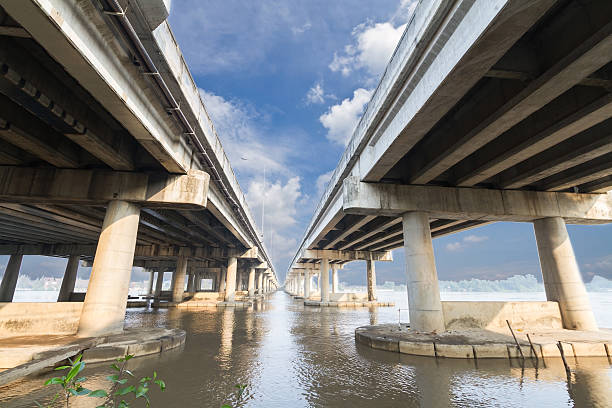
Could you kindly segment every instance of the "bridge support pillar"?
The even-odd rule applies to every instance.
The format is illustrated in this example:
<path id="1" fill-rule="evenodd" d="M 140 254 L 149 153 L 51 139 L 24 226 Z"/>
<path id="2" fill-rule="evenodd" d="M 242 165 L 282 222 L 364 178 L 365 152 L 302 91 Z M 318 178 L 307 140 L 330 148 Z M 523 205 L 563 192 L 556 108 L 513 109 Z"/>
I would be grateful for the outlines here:
<path id="1" fill-rule="evenodd" d="M 332 275 L 332 293 L 337 293 L 339 289 L 338 272 L 337 266 L 333 264 L 331 265 Z"/>
<path id="2" fill-rule="evenodd" d="M 262 271 L 260 271 L 257 278 L 258 280 L 257 286 L 258 290 L 258 294 L 261 295 L 263 294 L 263 276 L 264 272 Z"/>
<path id="3" fill-rule="evenodd" d="M 537 219 L 533 222 L 547 300 L 558 302 L 560 310 L 564 328 L 575 330 L 598 330 L 587 293 L 583 282 L 566 227 L 564 219 L 559 217 Z"/>
<path id="4" fill-rule="evenodd" d="M 185 281 L 187 269 L 188 259 L 184 256 L 178 256 L 177 262 L 175 270 L 172 277 L 172 301 L 176 303 L 182 302 L 184 294 L 185 288 Z"/>
<path id="5" fill-rule="evenodd" d="M 255 293 L 255 268 L 249 268 L 248 283 L 248 296 L 250 297 L 254 297 Z"/>
<path id="6" fill-rule="evenodd" d="M 311 273 L 310 269 L 305 271 L 305 276 L 304 297 L 305 299 L 309 299 L 311 295 Z"/>
<path id="7" fill-rule="evenodd" d="M 82 337 L 90 337 L 123 332 L 124 320 L 138 228 L 140 211 L 137 205 L 125 201 L 115 200 L 108 203 L 97 247 L 87 291 L 81 315 L 77 334 Z"/>
<path id="8" fill-rule="evenodd" d="M 151 296 L 153 293 L 153 288 L 154 276 L 155 272 L 152 270 L 148 269 L 149 275 L 149 279 L 148 281 L 146 295 Z"/>
<path id="9" fill-rule="evenodd" d="M 228 264 L 226 274 L 225 299 L 226 302 L 234 301 L 235 297 L 236 282 L 237 276 L 237 258 L 231 256 L 228 260 Z"/>
<path id="10" fill-rule="evenodd" d="M 188 267 L 188 275 L 187 292 L 191 293 L 195 292 L 195 271 L 193 265 L 192 267 Z"/>
<path id="11" fill-rule="evenodd" d="M 330 290 L 329 285 L 330 287 L 329 280 L 329 260 L 328 258 L 321 259 L 320 274 L 322 281 L 320 285 L 321 289 L 321 302 L 329 302 L 330 296 L 329 294 Z"/>
<path id="12" fill-rule="evenodd" d="M 23 255 L 20 253 L 16 254 L 12 254 L 6 267 L 2 281 L 0 285 L 0 302 L 12 302 L 14 295 L 17 283 L 18 276 L 22 261 Z"/>
<path id="13" fill-rule="evenodd" d="M 80 258 L 78 255 L 71 255 L 68 260 L 66 267 L 57 301 L 60 302 L 69 302 L 71 294 L 74 290 Z"/>
<path id="14" fill-rule="evenodd" d="M 428 214 L 424 212 L 408 212 L 403 215 L 403 230 L 406 265 L 407 287 L 409 308 L 410 324 L 413 330 L 428 332 L 436 331 L 441 332 L 445 330 L 444 320 L 440 298 L 439 287 L 435 262 Z"/>
<path id="15" fill-rule="evenodd" d="M 374 261 L 370 260 L 366 260 L 367 276 L 367 283 L 368 301 L 373 301 L 377 300 L 376 289 L 376 279 L 375 266 Z"/>
<path id="16" fill-rule="evenodd" d="M 157 277 L 155 286 L 155 290 L 154 295 L 158 298 L 161 294 L 163 285 L 163 281 L 164 271 L 160 269 L 157 273 Z"/>
<path id="17" fill-rule="evenodd" d="M 224 294 L 222 295 L 225 296 L 226 288 L 226 282 L 227 272 L 227 268 L 223 267 L 222 266 L 220 273 L 219 292 Z"/>

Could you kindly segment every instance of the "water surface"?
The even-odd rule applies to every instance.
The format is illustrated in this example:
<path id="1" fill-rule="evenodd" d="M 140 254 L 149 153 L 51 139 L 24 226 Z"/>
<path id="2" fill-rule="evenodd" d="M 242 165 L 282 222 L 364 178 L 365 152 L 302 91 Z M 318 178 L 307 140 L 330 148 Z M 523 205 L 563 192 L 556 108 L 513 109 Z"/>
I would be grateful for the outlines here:
<path id="1" fill-rule="evenodd" d="M 184 328 L 188 334 L 184 348 L 159 355 L 134 359 L 131 367 L 137 376 L 150 374 L 154 369 L 167 381 L 167 392 L 153 392 L 153 407 L 219 407 L 224 403 L 242 407 L 592 407 L 612 407 L 612 371 L 608 359 L 584 358 L 571 362 L 573 373 L 569 382 L 559 359 L 548 359 L 537 368 L 528 360 L 522 368 L 518 361 L 433 359 L 374 350 L 355 343 L 353 330 L 360 325 L 398 321 L 398 308 L 404 307 L 405 296 L 402 292 L 381 292 L 378 297 L 396 300 L 398 306 L 391 308 L 354 309 L 306 308 L 283 293 L 275 293 L 269 301 L 259 303 L 249 310 L 217 309 L 190 311 L 171 309 L 133 309 L 128 311 L 125 322 L 128 327 L 151 326 Z M 40 387 L 46 376 L 25 380 L 0 389 L 0 407 L 34 407 L 33 399 L 44 401 L 52 396 L 51 389 Z M 537 300 L 541 294 L 468 294 L 443 294 L 446 300 Z M 110 373 L 105 362 L 86 367 L 89 388 L 103 388 L 105 376 Z M 592 299 L 599 325 L 609 321 L 610 294 L 601 294 L 601 299 Z M 75 400 L 74 407 L 95 407 L 95 399 Z M 247 385 L 241 399 L 237 399 L 235 384 Z M 407 312 L 400 319 L 407 321 Z"/>

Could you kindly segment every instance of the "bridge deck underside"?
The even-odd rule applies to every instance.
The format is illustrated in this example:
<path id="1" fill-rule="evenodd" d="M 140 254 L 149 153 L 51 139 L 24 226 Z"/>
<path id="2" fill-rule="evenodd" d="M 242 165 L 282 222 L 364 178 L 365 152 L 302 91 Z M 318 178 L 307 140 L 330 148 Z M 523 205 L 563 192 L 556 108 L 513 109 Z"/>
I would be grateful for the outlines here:
<path id="1" fill-rule="evenodd" d="M 0 31 L 0 166 L 15 166 L 81 169 L 95 169 L 142 172 L 165 171 L 163 166 L 144 148 L 136 141 L 124 127 L 54 60 L 0 7 L 0 26 L 12 28 Z M 17 202 L 0 202 L 0 246 L 8 247 L 18 245 L 55 245 L 60 244 L 96 247 L 105 212 L 105 207 L 66 205 L 44 205 Z M 242 243 L 208 210 L 195 211 L 167 208 L 159 209 L 141 208 L 137 246 L 160 248 L 164 247 L 221 248 L 245 249 Z M 137 251 L 135 259 L 164 259 L 164 254 L 155 255 L 155 250 L 150 250 L 147 255 Z M 224 257 L 192 256 L 193 259 L 213 262 Z M 66 256 L 70 253 L 57 253 L 48 255 Z M 160 92 L 151 87 L 147 92 Z M 94 254 L 79 254 L 87 258 Z"/>
<path id="2" fill-rule="evenodd" d="M 403 129 L 380 160 L 361 179 L 366 182 L 547 191 L 563 191 L 587 193 L 602 193 L 612 189 L 612 40 L 612 2 L 605 0 L 582 1 L 566 0 L 557 2 L 491 66 L 477 78 L 466 78 L 472 74 L 464 72 L 466 82 L 473 83 L 450 109 L 434 120 L 417 116 L 403 124 Z M 340 211 L 307 246 L 311 249 L 363 250 L 377 251 L 397 248 L 403 245 L 401 218 L 345 214 Z M 484 221 L 432 219 L 430 223 L 433 238 L 439 236 L 483 225 Z M 403 84 L 395 84 L 388 99 L 394 101 L 379 122 L 370 125 L 379 135 L 399 111 L 408 97 L 402 93 Z M 430 100 L 432 112 L 439 112 L 449 95 L 433 95 Z M 471 60 L 478 59 L 478 54 L 471 54 Z M 458 66 L 454 71 L 460 71 L 466 67 Z M 480 41 L 487 41 L 485 32 Z M 464 66 L 472 61 L 461 60 Z"/>

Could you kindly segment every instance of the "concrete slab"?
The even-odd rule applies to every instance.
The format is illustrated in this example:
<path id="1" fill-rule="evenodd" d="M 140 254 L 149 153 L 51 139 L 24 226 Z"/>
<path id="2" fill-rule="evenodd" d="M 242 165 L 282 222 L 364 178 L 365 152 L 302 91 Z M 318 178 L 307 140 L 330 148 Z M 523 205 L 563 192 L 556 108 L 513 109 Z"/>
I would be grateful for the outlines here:
<path id="1" fill-rule="evenodd" d="M 507 333 L 482 329 L 456 330 L 439 333 L 431 332 L 420 332 L 410 329 L 409 325 L 384 324 L 360 327 L 355 330 L 356 342 L 378 349 L 398 352 L 406 354 L 452 358 L 517 358 L 521 357 L 514 339 L 508 330 Z M 557 344 L 560 343 L 566 357 L 608 357 L 612 348 L 612 329 L 602 329 L 598 331 L 582 331 L 559 329 L 528 330 L 515 330 L 516 335 L 525 358 L 536 357 L 527 338 L 529 333 L 537 357 L 561 357 Z"/>
<path id="2" fill-rule="evenodd" d="M 325 307 L 363 307 L 370 307 L 374 306 L 379 307 L 392 307 L 396 305 L 392 302 L 365 301 L 336 301 L 324 302 L 313 300 L 304 300 L 304 306 Z"/>

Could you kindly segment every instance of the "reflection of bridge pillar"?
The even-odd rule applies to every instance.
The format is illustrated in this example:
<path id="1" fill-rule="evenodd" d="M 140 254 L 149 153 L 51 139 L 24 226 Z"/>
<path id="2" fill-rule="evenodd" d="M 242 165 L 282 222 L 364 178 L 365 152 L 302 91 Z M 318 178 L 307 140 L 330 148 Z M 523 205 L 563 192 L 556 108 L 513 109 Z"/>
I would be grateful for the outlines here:
<path id="1" fill-rule="evenodd" d="M 547 300 L 558 302 L 561 313 L 564 328 L 578 330 L 597 330 L 598 328 L 591 308 L 589 299 L 581 276 L 564 220 L 560 217 L 535 219 L 534 227 L 545 288 Z"/>
<path id="2" fill-rule="evenodd" d="M 248 283 L 248 295 L 249 297 L 253 297 L 255 293 L 255 268 L 250 267 L 252 268 L 249 268 Z"/>
<path id="3" fill-rule="evenodd" d="M 223 294 L 223 296 L 225 296 L 226 286 L 226 278 L 227 272 L 225 267 L 221 267 L 220 275 L 219 292 Z"/>
<path id="4" fill-rule="evenodd" d="M 243 270 L 241 269 L 237 269 L 237 281 L 236 290 L 238 291 L 242 291 L 243 283 Z"/>
<path id="5" fill-rule="evenodd" d="M 329 292 L 329 259 L 325 258 L 321 260 L 321 267 L 320 265 L 321 274 L 320 274 L 322 281 L 320 285 L 321 289 L 321 302 L 329 302 L 330 297 Z"/>
<path id="6" fill-rule="evenodd" d="M 60 302 L 69 302 L 71 294 L 74 290 L 80 259 L 79 255 L 71 255 L 68 260 L 66 267 L 57 301 Z"/>
<path id="7" fill-rule="evenodd" d="M 406 265 L 407 287 L 409 307 L 410 325 L 413 330 L 430 332 L 435 331 L 443 332 L 445 328 L 440 296 L 428 215 L 424 212 L 408 212 L 403 215 L 403 231 Z"/>
<path id="8" fill-rule="evenodd" d="M 338 270 L 336 265 L 332 263 L 331 267 L 332 273 L 332 293 L 337 293 L 339 289 L 338 274 Z"/>
<path id="9" fill-rule="evenodd" d="M 2 281 L 0 285 L 0 302 L 12 302 L 17 283 L 18 276 L 23 256 L 20 252 L 19 254 L 12 254 L 6 267 Z"/>
<path id="10" fill-rule="evenodd" d="M 304 285 L 305 283 L 304 290 L 304 298 L 306 299 L 310 298 L 311 288 L 311 271 L 309 270 L 305 270 L 305 274 Z"/>
<path id="11" fill-rule="evenodd" d="M 176 268 L 173 274 L 173 282 L 172 301 L 176 303 L 184 301 L 183 300 L 185 288 L 185 278 L 186 276 L 188 259 L 184 256 L 179 256 L 177 260 Z"/>
<path id="12" fill-rule="evenodd" d="M 97 247 L 87 291 L 84 302 L 79 324 L 78 335 L 83 337 L 96 336 L 122 332 L 124 320 L 138 228 L 140 210 L 137 205 L 124 201 L 114 200 L 108 204 Z"/>
<path id="13" fill-rule="evenodd" d="M 375 266 L 374 261 L 370 260 L 366 260 L 367 276 L 367 283 L 368 301 L 374 301 L 377 299 L 376 290 L 376 279 Z"/>
<path id="14" fill-rule="evenodd" d="M 228 263 L 226 273 L 225 301 L 234 301 L 235 297 L 236 280 L 237 268 L 237 258 L 233 257 L 228 258 Z"/>
<path id="15" fill-rule="evenodd" d="M 588 364 L 579 368 L 574 371 L 574 381 L 571 385 L 570 390 L 570 396 L 573 401 L 575 407 L 612 407 L 612 384 L 609 375 L 604 374 L 605 367 L 590 367 Z"/>

